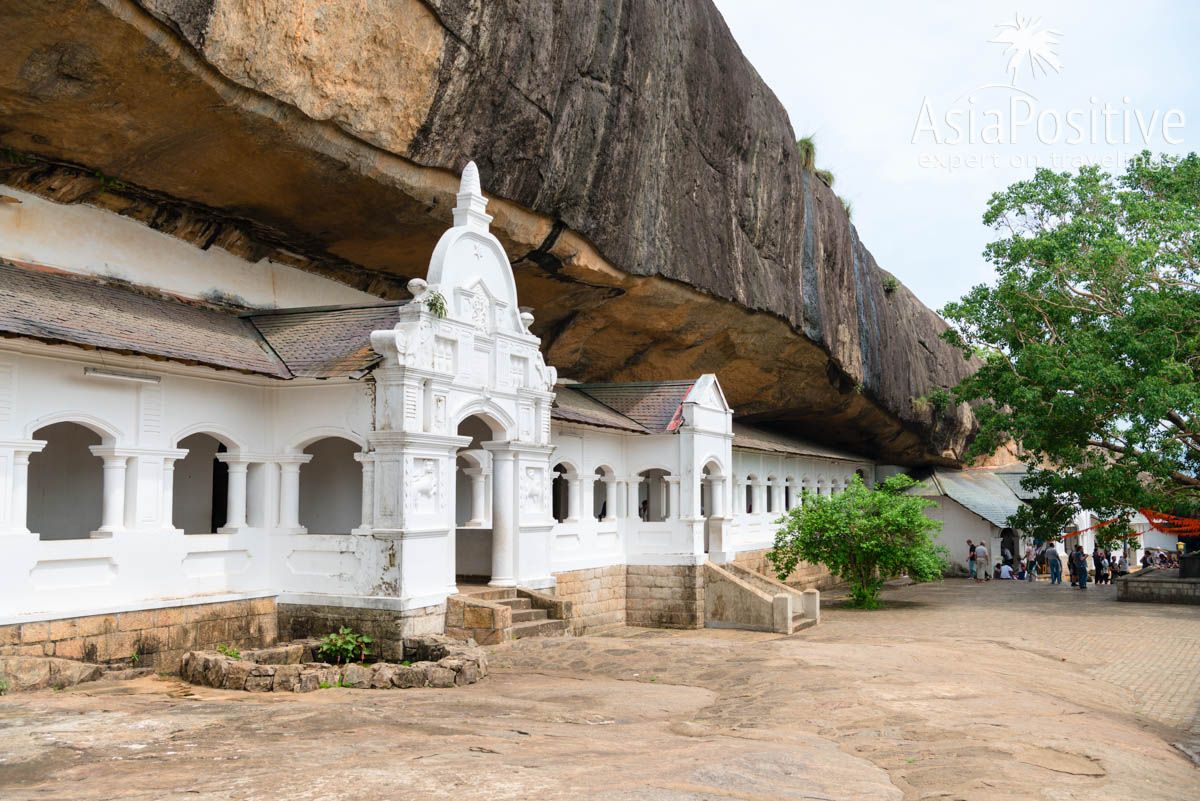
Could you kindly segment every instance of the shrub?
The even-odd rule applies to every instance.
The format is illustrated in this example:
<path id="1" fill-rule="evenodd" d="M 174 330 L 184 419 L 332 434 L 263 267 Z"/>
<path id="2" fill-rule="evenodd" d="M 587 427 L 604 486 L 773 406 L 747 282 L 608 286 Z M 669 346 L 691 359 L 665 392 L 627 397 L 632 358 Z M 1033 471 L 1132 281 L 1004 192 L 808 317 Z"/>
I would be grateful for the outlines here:
<path id="1" fill-rule="evenodd" d="M 320 640 L 317 651 L 318 658 L 324 661 L 340 664 L 346 663 L 356 660 L 363 661 L 372 653 L 369 646 L 375 641 L 369 635 L 356 633 L 348 627 L 341 627 L 338 632 L 327 635 Z"/>
<path id="2" fill-rule="evenodd" d="M 834 176 L 831 171 L 824 169 L 815 170 L 815 175 L 828 186 L 832 188 L 834 184 Z"/>
<path id="3" fill-rule="evenodd" d="M 800 561 L 823 564 L 836 576 L 850 584 L 851 606 L 870 609 L 879 607 L 879 593 L 886 579 L 905 571 L 917 583 L 939 579 L 947 566 L 946 551 L 932 541 L 930 533 L 941 528 L 941 523 L 927 517 L 923 511 L 937 504 L 924 498 L 906 493 L 919 482 L 901 474 L 889 478 L 873 490 L 866 487 L 857 475 L 843 492 L 833 495 L 806 495 L 803 504 L 784 515 L 768 558 L 780 579 L 785 581 Z"/>
<path id="4" fill-rule="evenodd" d="M 0 676 L 0 696 L 5 695 L 10 688 L 10 686 L 6 679 Z"/>
<path id="5" fill-rule="evenodd" d="M 796 143 L 800 158 L 801 168 L 810 172 L 815 169 L 815 142 L 812 134 L 799 139 Z"/>
<path id="6" fill-rule="evenodd" d="M 893 276 L 888 275 L 883 278 L 882 283 L 883 291 L 888 294 L 895 292 L 899 287 L 899 281 Z"/>
<path id="7" fill-rule="evenodd" d="M 431 290 L 424 296 L 424 301 L 427 308 L 433 315 L 439 318 L 445 318 L 447 314 L 447 302 L 444 296 L 439 292 L 435 290 Z"/>
<path id="8" fill-rule="evenodd" d="M 216 650 L 223 655 L 232 659 L 240 659 L 241 657 L 240 651 L 235 647 L 221 643 L 216 646 Z"/>

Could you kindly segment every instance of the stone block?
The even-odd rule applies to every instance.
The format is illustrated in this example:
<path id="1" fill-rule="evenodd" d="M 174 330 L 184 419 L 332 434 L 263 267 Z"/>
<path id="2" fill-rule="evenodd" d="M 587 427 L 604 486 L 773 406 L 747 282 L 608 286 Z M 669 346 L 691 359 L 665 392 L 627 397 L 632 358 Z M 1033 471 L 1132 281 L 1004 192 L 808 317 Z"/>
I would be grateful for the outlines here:
<path id="1" fill-rule="evenodd" d="M 436 688 L 447 688 L 455 686 L 455 671 L 442 667 L 435 664 L 431 664 L 425 669 L 428 686 Z"/>
<path id="2" fill-rule="evenodd" d="M 192 649 L 195 645 L 195 628 L 191 625 L 177 625 L 168 628 L 168 647 L 175 649 Z"/>
<path id="3" fill-rule="evenodd" d="M 211 648 L 219 644 L 228 643 L 230 639 L 227 635 L 226 621 L 221 619 L 202 620 L 194 624 L 196 643 L 202 647 Z"/>
<path id="4" fill-rule="evenodd" d="M 271 692 L 273 688 L 274 676 L 251 676 L 247 678 L 244 689 L 249 692 Z"/>
<path id="5" fill-rule="evenodd" d="M 371 679 L 371 670 L 359 665 L 352 664 L 344 666 L 341 671 L 343 686 L 361 689 L 369 688 Z"/>
<path id="6" fill-rule="evenodd" d="M 393 683 L 393 678 L 396 668 L 393 664 L 382 662 L 372 666 L 370 677 L 369 686 L 374 689 L 383 689 L 391 687 Z"/>
<path id="7" fill-rule="evenodd" d="M 248 614 L 253 616 L 268 615 L 272 615 L 276 614 L 276 602 L 274 597 L 266 597 L 251 600 L 247 602 L 249 607 Z"/>
<path id="8" fill-rule="evenodd" d="M 156 620 L 157 614 L 156 610 L 140 610 L 138 611 L 124 612 L 117 615 L 117 627 L 118 631 L 136 631 L 153 628 L 156 624 Z"/>
<path id="9" fill-rule="evenodd" d="M 54 643 L 55 649 L 55 655 L 61 658 L 83 660 L 84 656 L 84 639 L 77 637 L 75 638 L 61 640 Z"/>
<path id="10" fill-rule="evenodd" d="M 427 676 L 424 669 L 415 665 L 410 666 L 402 665 L 397 665 L 392 673 L 392 685 L 399 688 L 407 688 L 424 687 L 426 682 Z"/>
<path id="11" fill-rule="evenodd" d="M 300 684 L 303 668 L 298 664 L 287 664 L 276 666 L 274 677 L 273 690 L 279 692 L 297 692 Z"/>
<path id="12" fill-rule="evenodd" d="M 203 662 L 203 684 L 216 688 L 223 688 L 230 661 L 221 656 L 206 653 Z"/>
<path id="13" fill-rule="evenodd" d="M 37 622 L 21 624 L 20 629 L 20 642 L 23 644 L 40 643 L 49 639 L 49 622 Z"/>
<path id="14" fill-rule="evenodd" d="M 225 689 L 234 690 L 244 690 L 254 664 L 250 662 L 242 660 L 228 660 L 226 666 L 223 684 L 222 685 Z"/>
<path id="15" fill-rule="evenodd" d="M 321 679 L 321 675 L 319 671 L 312 669 L 302 668 L 300 673 L 299 680 L 294 689 L 295 692 L 305 693 L 314 691 L 320 689 Z"/>
<path id="16" fill-rule="evenodd" d="M 0 626 L 0 647 L 3 647 L 18 644 L 20 639 L 19 633 L 20 625 L 9 625 L 5 626 Z"/>
<path id="17" fill-rule="evenodd" d="M 491 628 L 495 627 L 495 620 L 492 608 L 475 605 L 468 605 L 464 611 L 465 628 Z"/>

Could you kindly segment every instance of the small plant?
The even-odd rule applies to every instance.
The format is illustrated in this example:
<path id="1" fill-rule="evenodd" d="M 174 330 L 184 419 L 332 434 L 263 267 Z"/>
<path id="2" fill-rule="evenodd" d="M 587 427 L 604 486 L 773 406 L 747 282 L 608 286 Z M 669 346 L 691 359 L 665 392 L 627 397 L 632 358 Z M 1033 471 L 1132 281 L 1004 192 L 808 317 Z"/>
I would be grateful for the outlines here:
<path id="1" fill-rule="evenodd" d="M 914 398 L 910 398 L 914 411 L 920 414 L 924 414 L 930 409 L 930 403 L 928 398 L 924 396 Z"/>
<path id="2" fill-rule="evenodd" d="M 952 400 L 950 392 L 944 388 L 938 387 L 932 390 L 929 394 L 929 404 L 933 409 L 935 414 L 940 416 L 950 407 Z"/>
<path id="3" fill-rule="evenodd" d="M 899 281 L 893 276 L 888 275 L 883 278 L 882 283 L 883 291 L 888 294 L 895 292 L 899 287 Z"/>
<path id="4" fill-rule="evenodd" d="M 435 316 L 439 318 L 445 318 L 447 314 L 447 303 L 445 297 L 439 292 L 435 290 L 430 290 L 423 299 L 427 309 Z"/>
<path id="5" fill-rule="evenodd" d="M 865 389 L 864 382 L 860 381 L 855 384 L 854 389 L 855 394 L 862 395 Z"/>
<path id="6" fill-rule="evenodd" d="M 328 681 L 322 681 L 318 683 L 320 689 L 330 689 L 332 686 Z"/>
<path id="7" fill-rule="evenodd" d="M 229 658 L 237 660 L 241 658 L 241 653 L 236 647 L 230 646 L 222 643 L 217 645 L 216 650 L 223 655 Z"/>
<path id="8" fill-rule="evenodd" d="M 802 169 L 812 172 L 815 168 L 815 143 L 813 135 L 808 135 L 797 140 L 796 144 L 800 159 Z"/>
<path id="9" fill-rule="evenodd" d="M 837 197 L 843 206 L 848 218 L 853 219 L 853 206 L 852 202 L 843 197 L 839 196 Z"/>
<path id="10" fill-rule="evenodd" d="M 355 660 L 363 661 L 371 654 L 370 645 L 374 642 L 373 638 L 365 634 L 358 634 L 348 627 L 341 627 L 338 632 L 327 635 L 320 640 L 317 653 L 320 660 L 341 664 L 347 663 Z"/>
<path id="11" fill-rule="evenodd" d="M 834 176 L 831 171 L 824 169 L 814 170 L 816 177 L 826 184 L 828 187 L 832 188 L 834 184 Z"/>
<path id="12" fill-rule="evenodd" d="M 7 694 L 10 686 L 7 680 L 0 676 L 0 696 Z"/>
<path id="13" fill-rule="evenodd" d="M 133 665 L 137 665 L 140 662 L 141 654 L 135 650 L 130 657 L 130 661 Z"/>

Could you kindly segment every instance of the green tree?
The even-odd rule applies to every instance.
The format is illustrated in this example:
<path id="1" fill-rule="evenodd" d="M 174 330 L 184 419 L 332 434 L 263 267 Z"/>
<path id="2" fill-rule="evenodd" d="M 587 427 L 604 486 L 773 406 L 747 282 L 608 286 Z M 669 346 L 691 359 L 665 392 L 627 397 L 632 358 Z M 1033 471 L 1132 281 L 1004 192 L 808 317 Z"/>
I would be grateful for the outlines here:
<path id="1" fill-rule="evenodd" d="M 983 361 L 981 368 L 956 388 L 957 400 L 975 402 L 980 428 L 968 455 L 983 455 L 1012 440 L 1020 443 L 1030 474 L 1026 486 L 1042 494 L 1044 511 L 1085 507 L 1107 516 L 1127 516 L 1143 505 L 1166 510 L 1195 510 L 1200 500 L 1200 189 L 1200 156 L 1153 158 L 1144 152 L 1117 178 L 1091 166 L 1072 174 L 1042 170 L 991 198 L 983 220 L 1000 235 L 984 252 L 998 274 L 994 284 L 978 286 L 942 312 L 955 325 L 946 338 Z"/>
<path id="2" fill-rule="evenodd" d="M 785 579 L 801 561 L 824 564 L 835 575 L 850 584 L 852 604 L 862 608 L 878 608 L 879 594 L 885 580 L 905 570 L 915 582 L 931 581 L 941 577 L 946 566 L 945 550 L 933 542 L 930 533 L 941 529 L 941 523 L 926 517 L 924 510 L 935 505 L 932 501 L 906 493 L 919 482 L 901 474 L 887 479 L 875 489 L 868 489 L 857 475 L 843 492 L 833 495 L 805 495 L 803 504 L 785 514 L 768 557 L 781 580 Z"/>

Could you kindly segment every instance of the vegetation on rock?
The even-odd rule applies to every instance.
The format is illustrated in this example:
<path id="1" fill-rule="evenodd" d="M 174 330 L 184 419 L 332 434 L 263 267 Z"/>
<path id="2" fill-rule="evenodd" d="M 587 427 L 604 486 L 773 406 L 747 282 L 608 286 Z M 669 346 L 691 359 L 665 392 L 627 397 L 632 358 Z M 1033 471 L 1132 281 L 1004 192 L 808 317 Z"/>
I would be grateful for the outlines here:
<path id="1" fill-rule="evenodd" d="M 940 578 L 946 566 L 945 550 L 934 543 L 930 533 L 941 528 L 941 522 L 928 518 L 923 511 L 935 505 L 932 501 L 906 493 L 919 483 L 904 474 L 897 474 L 870 490 L 856 475 L 843 492 L 831 495 L 804 494 L 803 503 L 784 515 L 768 558 L 781 581 L 785 580 L 801 561 L 824 564 L 836 576 L 849 584 L 852 606 L 869 609 L 880 607 L 879 594 L 885 580 L 904 572 L 916 582 L 932 581 Z"/>
<path id="2" fill-rule="evenodd" d="M 1152 158 L 1144 151 L 1119 178 L 1089 166 L 1073 174 L 1042 170 L 991 198 L 983 220 L 1002 235 L 984 251 L 998 273 L 995 284 L 978 286 L 942 312 L 956 327 L 945 336 L 967 355 L 985 354 L 983 367 L 956 387 L 957 400 L 975 402 L 981 428 L 968 455 L 988 454 L 1012 440 L 1021 444 L 1030 473 L 1024 484 L 1043 496 L 1013 523 L 1024 529 L 1058 530 L 1077 508 L 1089 508 L 1106 517 L 1128 517 L 1139 508 L 1196 512 L 1200 499 L 1200 156 Z"/>

